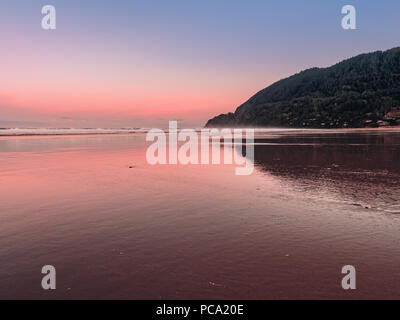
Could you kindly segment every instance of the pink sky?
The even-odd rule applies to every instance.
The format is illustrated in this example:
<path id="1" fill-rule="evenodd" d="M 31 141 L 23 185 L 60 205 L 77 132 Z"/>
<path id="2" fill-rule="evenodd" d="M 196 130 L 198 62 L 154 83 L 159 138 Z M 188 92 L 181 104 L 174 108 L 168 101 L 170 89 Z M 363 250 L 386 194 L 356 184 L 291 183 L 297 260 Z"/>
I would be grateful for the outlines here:
<path id="1" fill-rule="evenodd" d="M 285 1 L 234 2 L 230 1 L 210 2 L 166 1 L 101 1 L 53 0 L 57 13 L 57 29 L 50 31 L 41 30 L 41 4 L 38 0 L 0 1 L 0 37 L 2 45 L 0 52 L 0 127 L 15 126 L 76 127 L 168 127 L 168 120 L 181 119 L 180 127 L 202 127 L 208 119 L 221 113 L 232 112 L 255 93 L 276 81 L 310 67 L 328 66 L 360 53 L 387 49 L 398 45 L 398 17 L 388 10 L 386 18 L 375 24 L 378 3 L 364 9 L 364 14 L 358 32 L 344 32 L 340 25 L 341 13 L 338 3 L 314 1 L 312 10 L 303 4 Z"/>
<path id="2" fill-rule="evenodd" d="M 104 52 L 94 55 L 93 50 L 74 52 L 68 49 L 63 52 L 44 52 L 40 50 L 26 55 L 24 48 L 18 48 L 7 60 L 3 59 L 1 63 L 2 73 L 8 75 L 1 82 L 0 103 L 4 115 L 0 114 L 4 118 L 23 121 L 38 121 L 54 125 L 83 126 L 148 126 L 160 124 L 169 119 L 182 119 L 188 125 L 203 125 L 207 119 L 219 113 L 231 111 L 270 81 L 266 75 L 264 79 L 242 71 L 226 69 L 222 66 L 218 71 L 213 67 L 209 69 L 205 66 L 188 65 L 156 60 L 151 57 L 127 55 L 116 52 Z"/>
<path id="3" fill-rule="evenodd" d="M 231 69 L 225 65 L 218 67 L 186 62 L 169 61 L 162 57 L 138 53 L 131 50 L 119 50 L 111 51 L 109 47 L 84 46 L 79 50 L 74 50 L 75 46 L 69 47 L 57 41 L 53 48 L 32 45 L 28 55 L 26 43 L 15 41 L 11 41 L 7 51 L 1 53 L 1 71 L 7 76 L 0 79 L 0 119 L 47 123 L 52 126 L 64 125 L 81 127 L 96 126 L 150 126 L 164 123 L 168 119 L 182 119 L 188 125 L 203 125 L 207 119 L 217 114 L 233 110 L 272 79 L 238 69 Z"/>

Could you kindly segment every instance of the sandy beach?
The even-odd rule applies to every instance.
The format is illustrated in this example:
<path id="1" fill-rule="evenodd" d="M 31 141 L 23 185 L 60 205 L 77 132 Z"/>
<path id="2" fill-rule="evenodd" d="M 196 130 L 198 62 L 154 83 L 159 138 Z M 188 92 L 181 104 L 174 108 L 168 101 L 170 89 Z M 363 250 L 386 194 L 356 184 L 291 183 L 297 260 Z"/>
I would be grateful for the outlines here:
<path id="1" fill-rule="evenodd" d="M 77 299 L 222 299 L 399 298 L 400 286 L 400 229 L 399 225 L 400 209 L 400 130 L 387 130 L 287 132 L 283 130 L 263 131 L 256 134 L 255 149 L 255 172 L 249 176 L 235 176 L 231 165 L 148 165 L 144 156 L 146 145 L 144 133 L 108 135 L 0 137 L 0 257 L 0 298 Z M 341 287 L 341 267 L 350 264 L 356 266 L 359 285 L 356 291 L 346 293 Z M 40 268 L 48 263 L 57 267 L 57 290 L 52 292 L 42 290 Z"/>

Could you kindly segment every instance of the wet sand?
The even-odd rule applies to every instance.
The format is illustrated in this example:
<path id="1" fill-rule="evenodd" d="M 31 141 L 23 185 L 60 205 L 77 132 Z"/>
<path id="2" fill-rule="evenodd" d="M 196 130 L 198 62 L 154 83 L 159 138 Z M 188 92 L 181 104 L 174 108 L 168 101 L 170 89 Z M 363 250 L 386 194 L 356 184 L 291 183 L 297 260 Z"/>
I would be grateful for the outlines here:
<path id="1" fill-rule="evenodd" d="M 146 163 L 144 134 L 67 136 L 0 137 L 0 298 L 49 299 L 273 299 L 400 298 L 400 130 L 267 131 L 257 132 L 255 147 L 255 172 L 250 176 L 236 176 L 232 165 L 151 166 Z M 52 264 L 57 268 L 57 290 L 49 292 L 41 288 L 41 266 Z M 349 292 L 341 289 L 341 267 L 350 264 L 357 268 L 357 290 Z"/>

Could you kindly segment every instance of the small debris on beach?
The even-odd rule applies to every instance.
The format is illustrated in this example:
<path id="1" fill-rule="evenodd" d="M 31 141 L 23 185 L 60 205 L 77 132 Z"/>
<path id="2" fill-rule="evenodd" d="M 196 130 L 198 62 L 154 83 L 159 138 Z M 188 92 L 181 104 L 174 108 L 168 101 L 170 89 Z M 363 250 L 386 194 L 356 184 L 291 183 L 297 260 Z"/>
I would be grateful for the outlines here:
<path id="1" fill-rule="evenodd" d="M 215 287 L 223 287 L 223 285 L 214 283 L 215 282 L 209 282 L 209 285 Z"/>
<path id="2" fill-rule="evenodd" d="M 357 203 L 352 203 L 351 205 L 364 208 L 365 209 L 370 209 L 373 207 L 370 205 L 365 205 Z"/>
<path id="3" fill-rule="evenodd" d="M 362 205 L 358 203 L 352 203 L 351 205 L 355 206 L 362 207 Z"/>

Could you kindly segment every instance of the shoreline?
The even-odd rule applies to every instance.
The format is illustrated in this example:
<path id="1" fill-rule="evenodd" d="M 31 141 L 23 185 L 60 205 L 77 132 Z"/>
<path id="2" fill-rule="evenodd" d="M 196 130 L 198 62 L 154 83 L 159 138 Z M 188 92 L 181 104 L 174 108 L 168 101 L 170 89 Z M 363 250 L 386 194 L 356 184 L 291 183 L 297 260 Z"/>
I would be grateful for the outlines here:
<path id="1" fill-rule="evenodd" d="M 111 130 L 113 129 L 47 129 L 37 128 L 34 129 L 0 128 L 0 138 L 7 137 L 43 137 L 47 136 L 51 137 L 60 136 L 90 136 L 113 135 L 127 135 L 146 134 L 150 129 L 127 130 L 119 129 Z M 317 132 L 324 133 L 337 133 L 344 132 L 342 133 L 361 132 L 372 132 L 395 131 L 400 130 L 400 126 L 387 126 L 389 127 L 369 128 L 294 128 L 287 128 L 259 127 L 253 128 L 251 127 L 235 128 L 230 129 L 247 130 L 252 129 L 256 132 L 280 132 L 313 133 Z M 195 128 L 196 133 L 202 130 L 210 130 L 215 129 L 220 130 L 228 128 Z M 77 130 L 74 132 L 68 132 L 68 130 Z M 92 131 L 90 130 L 105 130 L 103 131 Z M 7 132 L 7 131 L 17 130 L 13 132 Z M 47 130 L 51 132 L 44 132 Z M 59 130 L 61 132 L 55 132 Z M 31 132 L 33 131 L 39 131 L 37 132 Z"/>

